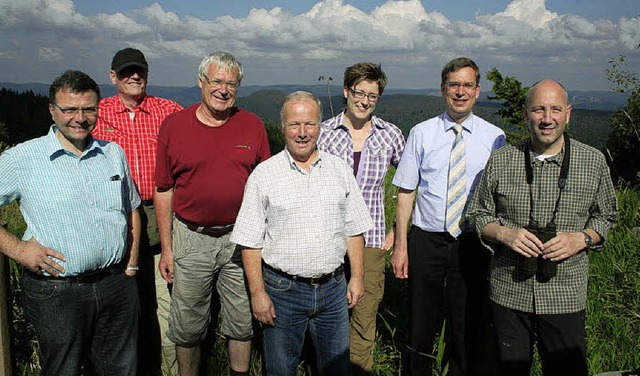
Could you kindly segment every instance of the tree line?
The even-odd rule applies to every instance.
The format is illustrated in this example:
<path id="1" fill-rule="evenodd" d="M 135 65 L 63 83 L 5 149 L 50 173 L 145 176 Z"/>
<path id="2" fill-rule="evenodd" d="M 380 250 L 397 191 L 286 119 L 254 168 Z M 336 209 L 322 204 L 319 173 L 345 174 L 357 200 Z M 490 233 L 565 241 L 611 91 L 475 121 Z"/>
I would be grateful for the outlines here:
<path id="1" fill-rule="evenodd" d="M 636 175 L 640 150 L 635 146 L 640 139 L 639 132 L 635 126 L 640 115 L 640 96 L 638 92 L 638 84 L 632 71 L 617 59 L 609 69 L 618 80 L 629 83 L 625 86 L 618 84 L 615 89 L 621 92 L 632 92 L 626 107 L 613 112 L 607 111 L 574 109 L 569 131 L 574 138 L 604 151 L 612 165 L 612 170 L 617 177 L 636 183 L 638 179 Z M 5 145 L 14 145 L 45 134 L 52 122 L 48 109 L 48 98 L 30 91 L 19 92 L 3 87 L 0 91 L 0 149 Z M 524 127 L 521 109 L 527 89 L 515 77 L 504 77 L 494 68 L 487 73 L 487 78 L 493 82 L 492 94 L 489 98 L 490 102 L 478 102 L 474 110 L 477 115 L 505 130 L 510 142 L 525 137 L 528 131 Z M 377 106 L 376 115 L 397 125 L 406 136 L 414 125 L 429 118 L 436 116 L 445 110 L 442 98 L 436 95 L 394 94 L 384 96 Z M 279 108 L 287 93 L 274 90 L 262 90 L 237 100 L 238 105 L 260 116 L 265 123 L 272 154 L 284 149 L 284 140 L 279 123 Z M 331 101 L 336 113 L 342 106 L 340 97 L 322 97 L 326 118 L 330 117 L 329 106 Z"/>

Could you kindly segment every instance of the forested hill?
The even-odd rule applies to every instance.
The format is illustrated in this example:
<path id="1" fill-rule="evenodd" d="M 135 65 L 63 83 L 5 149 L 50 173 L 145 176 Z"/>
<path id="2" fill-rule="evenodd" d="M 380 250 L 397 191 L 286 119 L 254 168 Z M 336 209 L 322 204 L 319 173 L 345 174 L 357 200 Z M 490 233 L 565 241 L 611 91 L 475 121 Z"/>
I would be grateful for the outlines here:
<path id="1" fill-rule="evenodd" d="M 403 132 L 407 136 L 411 128 L 418 123 L 442 113 L 445 108 L 443 100 L 439 95 L 395 94 L 385 95 L 378 104 L 374 114 L 397 125 Z M 609 120 L 612 111 L 573 109 L 569 131 L 572 136 L 580 141 L 601 149 L 605 146 L 610 131 Z M 261 116 L 265 122 L 279 124 L 279 113 L 280 105 L 286 95 L 283 91 L 265 90 L 238 99 L 238 105 Z M 475 114 L 507 131 L 504 126 L 500 117 L 497 113 L 499 107 L 496 103 L 485 101 L 478 101 L 474 110 Z M 342 109 L 344 105 L 341 97 L 333 96 L 331 102 L 335 115 Z M 325 119 L 331 117 L 331 106 L 327 97 L 320 97 L 323 105 Z"/>
<path id="2" fill-rule="evenodd" d="M 2 88 L 0 92 L 0 141 L 13 145 L 45 134 L 52 121 L 48 109 L 48 98 L 30 90 L 23 92 Z M 442 113 L 444 109 L 443 99 L 438 95 L 402 94 L 389 94 L 385 92 L 376 109 L 376 115 L 399 126 L 406 136 L 415 124 Z M 600 149 L 605 145 L 610 130 L 609 123 L 610 111 L 574 109 L 570 129 L 572 136 L 581 141 Z M 267 123 L 274 125 L 279 124 L 279 113 L 281 104 L 288 91 L 272 90 L 261 90 L 236 100 L 239 106 L 257 114 Z M 503 127 L 500 117 L 496 113 L 499 106 L 492 102 L 478 101 L 474 113 L 490 122 Z M 331 96 L 331 105 L 327 96 L 322 97 L 325 119 L 331 117 L 331 106 L 336 115 L 343 107 L 342 96 Z M 187 105 L 195 103 L 197 99 L 190 103 L 181 103 Z"/>

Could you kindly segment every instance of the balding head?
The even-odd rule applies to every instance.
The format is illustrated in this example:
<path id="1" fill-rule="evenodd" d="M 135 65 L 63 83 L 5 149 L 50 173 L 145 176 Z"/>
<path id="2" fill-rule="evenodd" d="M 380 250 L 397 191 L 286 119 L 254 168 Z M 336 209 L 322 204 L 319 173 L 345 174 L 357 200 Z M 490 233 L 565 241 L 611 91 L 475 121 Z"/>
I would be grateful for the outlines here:
<path id="1" fill-rule="evenodd" d="M 525 102 L 525 111 L 530 105 L 532 96 L 533 96 L 535 91 L 542 90 L 542 91 L 553 90 L 560 90 L 565 98 L 565 106 L 569 106 L 568 98 L 568 94 L 566 90 L 563 85 L 556 81 L 548 79 L 544 79 L 537 82 L 533 84 L 529 90 L 526 95 Z"/>
<path id="2" fill-rule="evenodd" d="M 540 154 L 549 155 L 554 155 L 561 151 L 563 144 L 563 134 L 570 120 L 571 111 L 571 107 L 568 101 L 568 96 L 566 91 L 560 83 L 550 80 L 543 80 L 534 84 L 528 92 L 526 98 L 523 112 L 525 122 L 531 133 L 531 140 L 532 150 Z"/>

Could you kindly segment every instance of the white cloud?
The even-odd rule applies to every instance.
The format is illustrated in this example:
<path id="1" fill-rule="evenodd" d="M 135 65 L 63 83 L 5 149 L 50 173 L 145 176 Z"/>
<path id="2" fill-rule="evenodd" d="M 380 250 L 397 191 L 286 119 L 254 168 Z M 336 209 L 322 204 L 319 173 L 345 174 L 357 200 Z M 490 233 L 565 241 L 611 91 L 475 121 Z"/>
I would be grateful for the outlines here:
<path id="1" fill-rule="evenodd" d="M 495 17 L 511 17 L 520 23 L 527 24 L 534 28 L 539 29 L 543 28 L 552 20 L 558 17 L 557 13 L 547 10 L 545 4 L 547 0 L 513 0 L 507 7 L 505 11 L 497 13 Z"/>
<path id="2" fill-rule="evenodd" d="M 44 47 L 46 48 L 40 48 L 38 54 L 39 57 L 41 61 L 46 62 L 54 62 L 61 61 L 63 53 L 62 49 L 58 48 Z"/>
<path id="3" fill-rule="evenodd" d="M 632 49 L 637 49 L 640 44 L 640 20 L 639 16 L 634 18 L 622 18 L 618 26 L 620 34 L 620 40 L 627 48 Z"/>
<path id="4" fill-rule="evenodd" d="M 545 0 L 513 0 L 500 12 L 493 14 L 478 13 L 474 21 L 461 21 L 427 10 L 420 0 L 390 0 L 367 13 L 341 0 L 322 0 L 302 14 L 293 14 L 282 8 L 254 9 L 245 17 L 221 16 L 207 20 L 196 14 L 181 17 L 157 4 L 123 13 L 87 15 L 79 14 L 72 0 L 0 0 L 0 50 L 4 50 L 0 71 L 21 75 L 23 80 L 37 78 L 47 82 L 51 73 L 69 67 L 85 66 L 88 73 L 97 72 L 103 77 L 113 52 L 130 44 L 144 51 L 151 63 L 156 83 L 192 85 L 196 65 L 205 54 L 218 50 L 226 50 L 235 54 L 262 79 L 261 84 L 280 82 L 291 83 L 301 82 L 309 70 L 322 70 L 338 77 L 346 65 L 361 60 L 382 62 L 386 68 L 398 74 L 390 77 L 392 86 L 437 85 L 441 66 L 450 58 L 464 54 L 477 60 L 484 72 L 493 66 L 517 76 L 534 78 L 551 72 L 558 74 L 570 64 L 590 72 L 604 68 L 609 57 L 633 53 L 640 42 L 640 18 L 591 21 L 573 14 L 559 14 L 547 9 Z M 52 64 L 47 69 L 34 65 L 13 67 L 11 57 L 18 61 L 33 61 L 33 51 L 37 51 L 37 57 Z M 184 71 L 157 72 L 153 66 L 184 66 Z M 592 85 L 595 81 L 590 78 L 573 85 Z M 420 82 L 413 76 L 427 74 Z M 247 70 L 247 81 L 251 82 L 252 73 Z"/>

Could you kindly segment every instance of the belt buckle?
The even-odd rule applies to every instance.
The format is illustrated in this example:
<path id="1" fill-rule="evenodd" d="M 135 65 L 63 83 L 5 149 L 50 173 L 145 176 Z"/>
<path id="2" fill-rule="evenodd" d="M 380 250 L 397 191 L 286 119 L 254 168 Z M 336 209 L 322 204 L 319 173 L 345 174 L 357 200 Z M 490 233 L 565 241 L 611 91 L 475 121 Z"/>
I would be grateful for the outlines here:
<path id="1" fill-rule="evenodd" d="M 88 283 L 89 282 L 85 282 L 88 278 L 88 277 L 85 273 L 84 275 L 80 274 L 76 276 L 75 281 L 78 285 L 83 285 Z"/>
<path id="2" fill-rule="evenodd" d="M 107 276 L 109 272 L 109 267 L 104 269 L 98 269 L 88 272 L 80 274 L 75 277 L 75 282 L 79 285 L 83 285 L 97 282 L 103 279 Z"/>
<path id="3" fill-rule="evenodd" d="M 314 285 L 319 285 L 324 283 L 328 281 L 334 275 L 334 271 L 330 273 L 318 276 L 310 277 L 309 280 L 309 284 Z"/>

